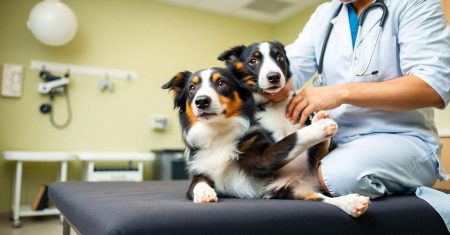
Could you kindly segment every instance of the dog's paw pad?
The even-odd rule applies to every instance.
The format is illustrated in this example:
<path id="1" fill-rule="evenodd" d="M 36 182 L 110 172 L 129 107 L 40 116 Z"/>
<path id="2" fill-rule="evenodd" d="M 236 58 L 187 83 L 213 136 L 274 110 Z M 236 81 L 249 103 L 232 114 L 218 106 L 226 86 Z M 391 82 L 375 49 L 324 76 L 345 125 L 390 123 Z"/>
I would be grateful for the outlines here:
<path id="1" fill-rule="evenodd" d="M 344 212 L 345 211 L 350 215 L 354 217 L 358 217 L 365 213 L 366 212 L 368 208 L 370 203 L 370 199 L 368 197 L 362 196 L 358 194 L 350 194 L 345 196 L 343 197 L 345 197 L 343 201 L 344 202 L 343 206 Z"/>
<path id="2" fill-rule="evenodd" d="M 337 129 L 338 127 L 336 122 L 330 119 L 322 119 L 316 123 L 321 127 L 321 129 L 324 137 L 327 138 L 331 138 L 337 131 Z"/>
<path id="3" fill-rule="evenodd" d="M 330 114 L 329 116 L 328 112 L 322 110 L 320 111 L 314 115 L 313 120 L 312 118 L 312 123 L 318 122 L 319 120 L 326 119 L 330 118 Z"/>
<path id="4" fill-rule="evenodd" d="M 331 138 L 337 131 L 337 125 L 334 121 L 332 122 L 331 122 L 325 127 L 324 132 L 326 138 Z"/>
<path id="5" fill-rule="evenodd" d="M 205 183 L 198 183 L 200 184 L 196 185 L 193 191 L 193 202 L 196 203 L 213 203 L 218 201 L 218 198 L 216 193 L 215 190 Z"/>

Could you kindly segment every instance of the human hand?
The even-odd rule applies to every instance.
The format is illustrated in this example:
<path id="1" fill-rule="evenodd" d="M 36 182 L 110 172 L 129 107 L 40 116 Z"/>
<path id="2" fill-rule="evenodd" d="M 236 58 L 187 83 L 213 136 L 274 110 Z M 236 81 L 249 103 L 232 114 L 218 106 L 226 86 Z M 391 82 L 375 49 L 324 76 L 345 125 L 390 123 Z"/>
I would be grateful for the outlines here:
<path id="1" fill-rule="evenodd" d="M 289 95 L 292 90 L 292 80 L 289 80 L 283 88 L 279 91 L 275 93 L 270 93 L 262 92 L 261 95 L 267 99 L 275 103 L 282 101 L 289 97 Z"/>
<path id="2" fill-rule="evenodd" d="M 291 120 L 292 124 L 299 122 L 299 126 L 303 126 L 308 117 L 314 112 L 336 108 L 343 104 L 343 101 L 346 94 L 344 89 L 339 86 L 329 86 L 325 87 L 312 87 L 304 88 L 293 98 L 288 106 L 286 113 L 286 117 Z"/>

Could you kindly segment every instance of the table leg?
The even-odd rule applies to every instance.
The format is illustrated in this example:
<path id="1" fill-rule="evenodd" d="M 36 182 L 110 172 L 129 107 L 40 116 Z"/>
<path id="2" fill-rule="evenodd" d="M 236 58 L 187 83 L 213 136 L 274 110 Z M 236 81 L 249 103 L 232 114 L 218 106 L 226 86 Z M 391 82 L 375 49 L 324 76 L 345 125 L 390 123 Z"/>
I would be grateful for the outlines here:
<path id="1" fill-rule="evenodd" d="M 67 161 L 63 161 L 61 162 L 60 171 L 60 179 L 58 179 L 62 182 L 68 181 L 67 180 L 68 164 L 68 162 Z"/>
<path id="2" fill-rule="evenodd" d="M 68 162 L 66 161 L 62 161 L 60 167 L 59 181 L 62 182 L 68 181 L 67 180 L 68 164 Z M 64 225 L 64 220 L 65 221 L 63 216 L 61 213 L 60 217 L 60 221 L 62 221 Z M 69 229 L 69 234 L 70 232 L 70 227 Z"/>
<path id="3" fill-rule="evenodd" d="M 19 218 L 20 214 L 20 208 L 21 192 L 22 178 L 23 164 L 21 161 L 17 161 L 16 166 L 16 170 L 14 186 L 13 207 L 13 228 L 17 228 L 21 226 L 21 223 Z"/>
<path id="4" fill-rule="evenodd" d="M 140 175 L 140 181 L 143 181 L 143 163 L 144 162 L 140 161 L 137 163 L 138 169 L 138 171 Z"/>
<path id="5" fill-rule="evenodd" d="M 64 219 L 63 222 L 63 235 L 70 235 L 70 225 L 66 219 Z"/>
<path id="6" fill-rule="evenodd" d="M 87 164 L 85 174 L 85 181 L 94 181 L 93 177 L 93 173 L 95 168 L 95 162 L 93 161 L 89 161 Z"/>

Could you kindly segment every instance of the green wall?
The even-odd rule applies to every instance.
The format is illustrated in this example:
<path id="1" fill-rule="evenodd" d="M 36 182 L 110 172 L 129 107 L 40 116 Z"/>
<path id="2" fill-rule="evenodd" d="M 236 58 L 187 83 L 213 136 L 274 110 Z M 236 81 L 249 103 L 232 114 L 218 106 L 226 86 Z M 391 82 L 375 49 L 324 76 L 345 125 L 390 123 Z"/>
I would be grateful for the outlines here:
<path id="1" fill-rule="evenodd" d="M 178 121 L 172 107 L 171 95 L 166 91 L 161 90 L 160 86 L 178 72 L 184 70 L 191 70 L 222 65 L 216 59 L 217 55 L 230 46 L 262 40 L 272 40 L 274 26 L 247 20 L 164 4 L 155 1 L 141 0 L 124 1 L 120 0 L 64 1 L 76 12 L 79 22 L 79 30 L 73 41 L 63 47 L 50 47 L 37 42 L 25 26 L 30 10 L 38 1 L 25 1 L 4 0 L 0 2 L 0 64 L 9 63 L 22 64 L 25 68 L 23 95 L 20 99 L 0 98 L 0 152 L 7 150 L 113 151 L 148 151 L 154 148 L 173 148 L 182 147 Z M 97 83 L 102 78 L 73 75 L 69 87 L 73 116 L 73 121 L 67 129 L 59 130 L 51 127 L 48 116 L 39 113 L 38 108 L 47 98 L 38 94 L 36 89 L 39 81 L 36 71 L 29 70 L 31 60 L 43 60 L 56 62 L 125 69 L 138 71 L 140 78 L 134 81 L 114 80 L 115 89 L 114 93 L 102 93 L 97 90 Z M 24 166 L 23 202 L 31 201 L 39 184 L 50 182 L 56 177 L 57 164 L 31 163 Z M 9 211 L 14 164 L 0 159 L 0 213 Z M 168 116 L 170 120 L 170 128 L 165 132 L 155 132 L 150 129 L 149 119 L 152 114 L 160 114 Z M 80 180 L 81 163 L 69 163 L 69 180 Z M 57 120 L 64 121 L 66 110 L 64 99 L 58 98 L 55 107 Z M 147 163 L 145 179 L 151 179 L 151 167 Z"/>
<path id="2" fill-rule="evenodd" d="M 31 9 L 39 0 L 18 1 L 10 0 L 0 0 L 0 65 L 7 63 L 22 64 L 25 68 L 23 94 L 20 99 L 0 97 L 0 152 L 9 150 L 84 151 L 147 151 L 153 149 L 182 147 L 177 118 L 171 106 L 172 100 L 167 91 L 160 90 L 160 86 L 177 72 L 183 70 L 191 70 L 222 65 L 214 59 L 223 50 L 234 45 L 250 43 L 256 41 L 276 39 L 288 44 L 294 40 L 316 6 L 312 6 L 280 23 L 273 25 L 192 9 L 145 0 L 95 0 L 87 1 L 65 0 L 78 16 L 79 30 L 73 41 L 63 47 L 49 47 L 37 42 L 26 27 L 26 22 Z M 51 126 L 48 117 L 39 113 L 37 107 L 48 99 L 38 94 L 36 88 L 39 82 L 37 72 L 29 70 L 30 60 L 43 60 L 56 62 L 125 69 L 138 71 L 140 78 L 134 81 L 113 80 L 116 90 L 112 93 L 102 93 L 97 90 L 97 82 L 102 78 L 72 75 L 69 91 L 72 103 L 73 121 L 67 129 L 59 130 Z M 39 184 L 48 183 L 56 178 L 57 164 L 29 163 L 24 166 L 24 184 L 22 198 L 24 203 L 30 202 Z M 0 158 L 0 213 L 8 212 L 10 208 L 12 181 L 15 165 Z M 152 114 L 166 115 L 170 121 L 170 128 L 164 132 L 155 132 L 150 129 L 149 120 Z M 69 166 L 69 180 L 79 180 L 81 175 L 81 164 L 73 161 Z M 450 129 L 450 109 L 438 114 L 437 123 L 442 128 Z M 65 118 L 65 104 L 60 97 L 55 103 L 56 119 L 60 121 Z M 145 179 L 151 179 L 152 175 L 150 164 L 146 164 Z"/>
<path id="3" fill-rule="evenodd" d="M 317 6 L 326 1 L 324 0 L 319 0 L 318 3 L 308 7 L 299 13 L 294 15 L 290 17 L 278 24 L 276 26 L 274 30 L 275 37 L 282 42 L 286 44 L 292 43 L 296 39 L 298 35 L 301 31 L 305 24 L 317 7 Z"/>

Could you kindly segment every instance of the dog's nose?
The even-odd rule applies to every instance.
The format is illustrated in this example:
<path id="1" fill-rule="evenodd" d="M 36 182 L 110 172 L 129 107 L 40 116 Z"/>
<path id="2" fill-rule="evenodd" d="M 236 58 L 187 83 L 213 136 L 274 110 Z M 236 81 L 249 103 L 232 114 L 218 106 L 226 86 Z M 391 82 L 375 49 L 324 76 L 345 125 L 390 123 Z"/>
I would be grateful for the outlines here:
<path id="1" fill-rule="evenodd" d="M 211 102 L 211 101 L 210 97 L 204 95 L 197 97 L 195 100 L 195 104 L 197 108 L 202 109 L 206 109 L 210 106 Z"/>
<path id="2" fill-rule="evenodd" d="M 279 72 L 269 72 L 267 75 L 267 76 L 269 83 L 275 84 L 279 83 L 280 79 L 281 76 Z"/>

